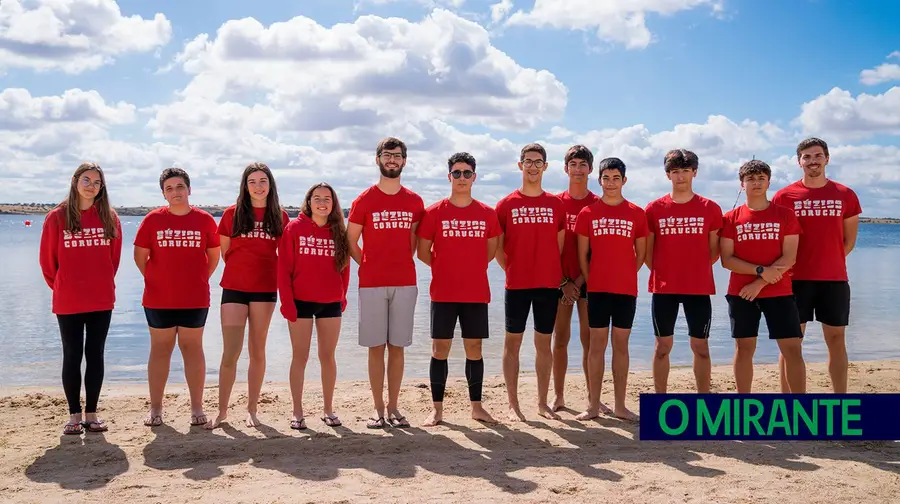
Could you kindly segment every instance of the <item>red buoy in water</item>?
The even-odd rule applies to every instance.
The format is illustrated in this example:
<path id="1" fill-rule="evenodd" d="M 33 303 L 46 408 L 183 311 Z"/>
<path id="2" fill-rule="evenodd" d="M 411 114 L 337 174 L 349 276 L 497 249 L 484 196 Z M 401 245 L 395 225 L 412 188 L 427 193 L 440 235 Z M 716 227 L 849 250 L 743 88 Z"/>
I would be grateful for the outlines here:
<path id="1" fill-rule="evenodd" d="M 29 220 L 27 220 L 24 222 L 26 227 L 30 227 L 31 225 L 31 221 Z"/>

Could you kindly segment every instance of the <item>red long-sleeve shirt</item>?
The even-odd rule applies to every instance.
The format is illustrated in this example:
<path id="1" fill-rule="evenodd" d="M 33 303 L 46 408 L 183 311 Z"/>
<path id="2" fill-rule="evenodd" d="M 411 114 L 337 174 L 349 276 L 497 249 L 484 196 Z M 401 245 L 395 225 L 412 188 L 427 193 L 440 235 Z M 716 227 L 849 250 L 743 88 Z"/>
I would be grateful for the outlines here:
<path id="1" fill-rule="evenodd" d="M 116 216 L 117 238 L 107 239 L 96 207 L 92 207 L 81 212 L 81 231 L 74 233 L 66 230 L 66 213 L 63 207 L 56 208 L 46 215 L 42 230 L 39 259 L 45 281 L 52 290 L 52 312 L 59 315 L 112 310 L 115 303 L 115 278 L 120 262 L 122 246 L 122 231 L 121 224 Z"/>
<path id="2" fill-rule="evenodd" d="M 339 271 L 335 268 L 334 244 L 329 226 L 320 227 L 311 219 L 302 213 L 288 224 L 280 241 L 278 251 L 278 289 L 281 302 L 281 313 L 288 321 L 295 321 L 297 316 L 295 300 L 320 303 L 341 302 L 342 311 L 346 306 L 346 295 L 349 284 L 349 265 Z"/>

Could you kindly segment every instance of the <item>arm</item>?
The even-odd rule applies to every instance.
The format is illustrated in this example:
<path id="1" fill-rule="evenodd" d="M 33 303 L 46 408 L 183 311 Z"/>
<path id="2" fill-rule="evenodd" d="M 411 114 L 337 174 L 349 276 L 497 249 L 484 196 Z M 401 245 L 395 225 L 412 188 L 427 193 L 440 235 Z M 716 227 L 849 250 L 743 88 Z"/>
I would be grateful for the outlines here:
<path id="1" fill-rule="evenodd" d="M 645 258 L 647 254 L 647 237 L 640 237 L 635 239 L 636 268 L 639 272 L 645 261 Z"/>
<path id="2" fill-rule="evenodd" d="M 277 287 L 281 305 L 281 313 L 286 320 L 293 322 L 297 320 L 296 306 L 294 301 L 293 284 L 294 254 L 296 250 L 295 244 L 292 236 L 285 232 L 282 236 L 278 246 L 277 263 Z"/>
<path id="3" fill-rule="evenodd" d="M 645 247 L 644 262 L 650 271 L 652 269 L 652 265 L 653 249 L 655 241 L 655 235 L 653 232 L 649 232 L 645 240 Z M 640 269 L 640 266 L 637 268 Z"/>
<path id="4" fill-rule="evenodd" d="M 498 264 L 502 270 L 506 271 L 507 266 L 506 261 L 506 256 L 504 248 L 504 242 L 505 234 L 500 234 L 497 239 L 497 243 L 496 260 Z"/>
<path id="5" fill-rule="evenodd" d="M 426 265 L 431 266 L 432 254 L 432 247 L 433 241 L 422 238 L 418 240 L 417 252 L 417 256 L 420 261 Z"/>
<path id="6" fill-rule="evenodd" d="M 720 248 L 721 260 L 723 267 L 735 273 L 749 275 L 757 275 L 756 270 L 756 265 L 745 261 L 734 256 L 734 240 L 722 237 L 719 244 Z M 765 266 L 762 275 L 762 279 L 769 283 L 777 283 L 781 278 L 783 271 L 788 269 L 794 263 L 792 258 L 790 265 L 785 266 L 778 263 L 785 257 L 784 255 L 771 265 Z M 796 241 L 797 235 L 794 235 L 795 240 L 794 257 L 796 256 Z M 785 242 L 787 242 L 790 237 L 785 237 Z"/>
<path id="7" fill-rule="evenodd" d="M 410 247 L 410 251 L 411 255 L 415 256 L 417 251 L 417 247 L 418 237 L 416 233 L 419 223 L 417 222 L 412 224 L 411 228 L 410 239 L 411 240 Z"/>
<path id="8" fill-rule="evenodd" d="M 857 240 L 859 221 L 858 215 L 843 220 L 844 242 L 844 251 L 846 257 L 855 247 L 855 244 Z"/>
<path id="9" fill-rule="evenodd" d="M 110 250 L 113 267 L 114 275 L 117 273 L 120 265 L 123 239 L 121 224 L 117 218 L 117 233 L 116 238 L 110 240 Z"/>
<path id="10" fill-rule="evenodd" d="M 565 236 L 566 230 L 564 229 L 558 232 L 558 245 L 560 257 L 562 254 L 565 242 Z"/>
<path id="11" fill-rule="evenodd" d="M 50 288 L 53 289 L 58 268 L 59 229 L 56 214 L 48 214 L 43 226 L 42 231 L 39 250 L 39 261 L 45 281 Z"/>
<path id="12" fill-rule="evenodd" d="M 146 266 L 149 259 L 150 253 L 150 249 L 137 246 L 134 246 L 134 261 L 143 277 L 145 274 Z"/>
<path id="13" fill-rule="evenodd" d="M 208 263 L 208 278 L 211 277 L 218 265 L 220 256 L 220 247 L 213 247 L 211 248 L 207 248 L 206 251 Z"/>
<path id="14" fill-rule="evenodd" d="M 582 278 L 586 281 L 589 277 L 589 266 L 588 253 L 590 249 L 590 239 L 588 236 L 578 235 L 578 252 L 579 264 Z"/>
<path id="15" fill-rule="evenodd" d="M 718 260 L 720 255 L 719 244 L 718 230 L 714 230 L 709 232 L 709 244 L 710 258 L 711 264 L 715 264 Z"/>
<path id="16" fill-rule="evenodd" d="M 498 249 L 499 241 L 499 237 L 495 237 L 487 239 L 487 245 L 488 263 L 493 260 L 496 256 Z"/>
<path id="17" fill-rule="evenodd" d="M 342 314 L 346 308 L 347 304 L 347 294 L 349 286 L 350 276 L 350 268 L 349 264 L 341 271 L 342 279 L 343 295 L 341 303 L 341 308 Z"/>
<path id="18" fill-rule="evenodd" d="M 359 265 L 361 264 L 362 256 L 362 251 L 358 243 L 362 233 L 362 225 L 349 221 L 347 230 L 350 249 L 350 254 L 353 260 Z"/>
<path id="19" fill-rule="evenodd" d="M 221 255 L 222 259 L 224 260 L 226 254 L 230 246 L 231 237 L 226 235 L 221 235 L 220 233 L 219 238 L 220 243 Z"/>

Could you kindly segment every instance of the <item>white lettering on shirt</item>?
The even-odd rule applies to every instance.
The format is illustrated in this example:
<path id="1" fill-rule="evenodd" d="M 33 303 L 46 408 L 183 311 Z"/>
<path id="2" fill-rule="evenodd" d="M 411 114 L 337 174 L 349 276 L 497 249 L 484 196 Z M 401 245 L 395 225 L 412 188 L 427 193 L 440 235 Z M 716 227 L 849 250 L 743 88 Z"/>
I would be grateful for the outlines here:
<path id="1" fill-rule="evenodd" d="M 105 232 L 103 228 L 84 228 L 78 232 L 72 232 L 67 230 L 63 230 L 63 248 L 80 248 L 85 247 L 110 246 L 110 240 L 105 237 Z"/>
<path id="2" fill-rule="evenodd" d="M 828 200 L 808 200 L 794 201 L 794 212 L 797 217 L 822 217 L 843 216 L 843 201 L 830 199 Z"/>
<path id="3" fill-rule="evenodd" d="M 202 233 L 196 230 L 166 229 L 157 231 L 157 246 L 161 248 L 201 248 Z"/>
<path id="4" fill-rule="evenodd" d="M 538 224 L 553 223 L 553 209 L 548 207 L 524 207 L 520 208 L 515 208 L 511 209 L 512 225 L 524 224 Z"/>
<path id="5" fill-rule="evenodd" d="M 691 216 L 693 217 L 671 217 L 658 219 L 659 231 L 660 235 L 673 235 L 700 234 L 704 234 L 704 217 Z"/>
<path id="6" fill-rule="evenodd" d="M 413 216 L 413 212 L 403 211 L 393 211 L 385 210 L 378 212 L 372 212 L 371 217 L 374 229 L 403 229 L 410 230 L 412 226 Z"/>
<path id="7" fill-rule="evenodd" d="M 577 218 L 577 214 L 566 214 L 567 219 L 566 226 L 568 231 L 570 231 L 574 232 L 575 230 Z"/>
<path id="8" fill-rule="evenodd" d="M 737 242 L 743 241 L 780 240 L 780 223 L 776 222 L 763 222 L 761 223 L 755 223 L 741 224 L 736 226 Z"/>
<path id="9" fill-rule="evenodd" d="M 299 236 L 298 254 L 303 255 L 335 257 L 335 248 L 333 239 L 329 238 L 319 238 L 311 235 L 307 237 L 303 236 Z"/>
<path id="10" fill-rule="evenodd" d="M 480 220 L 460 220 L 454 219 L 452 220 L 442 220 L 442 237 L 465 238 L 484 238 L 486 234 L 486 221 Z"/>
<path id="11" fill-rule="evenodd" d="M 255 238 L 269 240 L 275 240 L 275 238 L 268 234 L 263 228 L 263 222 L 254 222 L 254 229 L 248 233 L 241 234 L 240 237 L 245 238 Z"/>
<path id="12" fill-rule="evenodd" d="M 633 230 L 634 224 L 632 220 L 615 218 L 609 219 L 607 218 L 591 219 L 592 236 L 598 236 L 615 235 L 630 238 L 633 236 Z"/>

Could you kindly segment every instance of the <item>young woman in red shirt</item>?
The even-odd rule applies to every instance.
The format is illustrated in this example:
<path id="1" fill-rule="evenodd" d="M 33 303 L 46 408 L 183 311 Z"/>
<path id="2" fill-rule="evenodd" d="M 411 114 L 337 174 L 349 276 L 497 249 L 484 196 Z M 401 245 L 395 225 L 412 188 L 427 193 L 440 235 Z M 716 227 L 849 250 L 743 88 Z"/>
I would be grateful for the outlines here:
<path id="1" fill-rule="evenodd" d="M 324 182 L 311 187 L 305 197 L 299 216 L 287 226 L 278 248 L 278 289 L 281 301 L 281 313 L 288 321 L 293 353 L 290 371 L 290 384 L 293 402 L 293 414 L 290 427 L 297 430 L 306 429 L 302 402 L 305 368 L 309 356 L 314 318 L 318 337 L 318 352 L 321 368 L 324 404 L 322 420 L 327 426 L 338 426 L 342 423 L 333 410 L 333 396 L 337 373 L 335 351 L 341 328 L 341 315 L 346 306 L 346 295 L 349 282 L 350 249 L 343 213 L 336 194 L 332 187 Z"/>
<path id="2" fill-rule="evenodd" d="M 221 308 L 221 323 L 223 339 L 223 352 L 219 372 L 219 413 L 215 420 L 207 423 L 206 428 L 213 429 L 226 419 L 232 390 L 236 378 L 237 364 L 242 351 L 245 328 L 249 321 L 248 351 L 249 355 L 248 380 L 247 427 L 258 427 L 257 407 L 266 367 L 265 350 L 268 330 L 277 298 L 277 248 L 284 229 L 289 221 L 289 216 L 280 205 L 275 180 L 268 166 L 262 163 L 251 163 L 244 170 L 236 204 L 227 208 L 220 220 L 218 231 L 222 256 L 225 266 L 220 285 L 222 289 Z"/>
<path id="3" fill-rule="evenodd" d="M 192 426 L 205 425 L 208 421 L 203 409 L 203 391 L 206 372 L 202 338 L 210 303 L 209 279 L 219 262 L 219 237 L 215 219 L 208 213 L 189 205 L 190 179 L 184 169 L 167 167 L 160 176 L 160 188 L 169 205 L 152 211 L 143 218 L 134 241 L 134 260 L 144 279 L 145 284 L 142 302 L 149 328 L 151 344 L 148 366 L 148 377 L 150 397 L 150 410 L 143 423 L 148 426 L 162 425 L 162 406 L 172 353 L 177 341 L 183 358 L 185 378 L 189 389 L 192 414 L 190 421 Z"/>
<path id="4" fill-rule="evenodd" d="M 82 163 L 72 176 L 68 198 L 46 215 L 41 236 L 39 260 L 46 283 L 52 290 L 52 312 L 57 316 L 63 348 L 62 381 L 71 419 L 64 426 L 64 434 L 79 435 L 86 429 L 91 432 L 102 432 L 108 429 L 106 423 L 96 415 L 104 374 L 104 356 L 105 344 L 115 301 L 115 279 L 121 256 L 121 224 L 109 201 L 104 174 L 100 166 L 94 163 Z M 82 379 L 81 368 L 82 357 L 86 362 L 84 380 L 86 399 L 83 418 L 80 395 Z"/>

